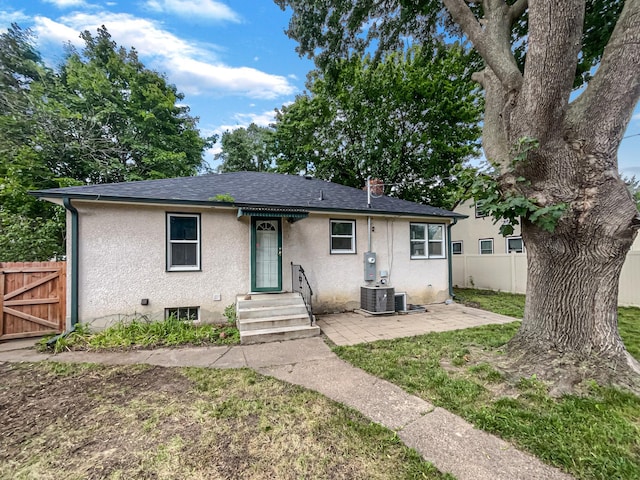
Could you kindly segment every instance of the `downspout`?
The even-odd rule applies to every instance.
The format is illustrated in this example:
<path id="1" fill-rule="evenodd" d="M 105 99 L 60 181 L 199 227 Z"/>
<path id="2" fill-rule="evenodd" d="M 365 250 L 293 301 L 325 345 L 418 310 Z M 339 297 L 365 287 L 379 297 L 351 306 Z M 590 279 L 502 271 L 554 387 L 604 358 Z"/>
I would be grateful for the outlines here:
<path id="1" fill-rule="evenodd" d="M 453 226 L 457 224 L 458 219 L 454 216 L 452 224 L 451 222 L 447 227 L 448 243 L 448 273 L 449 295 L 452 300 L 454 298 L 453 285 L 452 260 L 452 249 L 451 230 Z"/>
<path id="2" fill-rule="evenodd" d="M 78 277 L 79 267 L 78 262 L 79 258 L 78 249 L 78 210 L 72 205 L 69 197 L 63 197 L 63 206 L 71 213 L 71 303 L 71 310 L 70 314 L 71 326 L 71 330 L 73 330 L 78 322 Z"/>
<path id="3" fill-rule="evenodd" d="M 74 331 L 78 322 L 78 256 L 78 211 L 71 203 L 69 197 L 63 197 L 63 205 L 71 214 L 71 298 L 70 327 L 63 332 L 50 338 L 47 342 L 47 346 L 52 347 L 56 344 L 58 340 L 65 337 Z"/>

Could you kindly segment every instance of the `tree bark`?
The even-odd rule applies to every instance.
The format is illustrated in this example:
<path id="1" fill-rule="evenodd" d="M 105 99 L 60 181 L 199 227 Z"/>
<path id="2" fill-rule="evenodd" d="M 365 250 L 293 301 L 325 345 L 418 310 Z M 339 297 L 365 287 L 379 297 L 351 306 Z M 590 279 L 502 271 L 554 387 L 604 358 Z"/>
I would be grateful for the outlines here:
<path id="1" fill-rule="evenodd" d="M 598 71 L 586 91 L 572 103 L 570 96 L 580 48 L 585 0 L 536 0 L 517 2 L 509 8 L 503 0 L 485 0 L 483 21 L 475 20 L 463 0 L 444 0 L 445 5 L 486 61 L 486 70 L 473 76 L 484 86 L 486 99 L 483 144 L 488 160 L 500 171 L 499 183 L 502 193 L 532 198 L 539 207 L 562 204 L 568 207 L 552 233 L 524 218 L 521 223 L 529 267 L 526 304 L 522 327 L 508 346 L 513 357 L 543 368 L 546 359 L 563 357 L 571 363 L 586 361 L 592 368 L 640 375 L 640 364 L 628 354 L 618 332 L 617 317 L 618 284 L 621 270 L 640 223 L 638 211 L 617 170 L 617 148 L 640 95 L 640 0 L 627 0 Z M 528 2 L 529 26 L 526 65 L 520 78 L 516 75 L 507 32 L 522 11 Z M 524 137 L 535 139 L 540 146 L 528 152 L 524 160 L 514 165 L 514 145 Z"/>

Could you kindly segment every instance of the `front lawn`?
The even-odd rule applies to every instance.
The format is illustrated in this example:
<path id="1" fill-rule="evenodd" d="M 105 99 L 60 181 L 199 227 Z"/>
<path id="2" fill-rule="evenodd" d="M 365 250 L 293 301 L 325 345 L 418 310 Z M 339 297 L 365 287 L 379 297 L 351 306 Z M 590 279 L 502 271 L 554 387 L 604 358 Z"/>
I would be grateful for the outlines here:
<path id="1" fill-rule="evenodd" d="M 453 479 L 440 473 L 414 451 L 404 446 L 395 433 L 371 422 L 355 411 L 314 392 L 247 370 L 224 370 L 193 368 L 167 368 L 142 365 L 113 367 L 90 364 L 43 363 L 34 364 L 0 364 L 0 404 L 4 413 L 0 428 L 0 479 L 41 479 L 296 479 Z"/>
<path id="2" fill-rule="evenodd" d="M 586 382 L 580 395 L 566 395 L 560 398 L 550 398 L 546 385 L 535 378 L 513 380 L 504 376 L 493 365 L 503 354 L 501 347 L 516 333 L 519 323 L 494 325 L 344 347 L 335 347 L 336 353 L 344 359 L 376 376 L 389 380 L 405 390 L 464 417 L 478 427 L 501 437 L 582 479 L 625 479 L 640 478 L 640 397 L 631 393 Z M 457 296 L 472 306 L 489 309 L 498 313 L 522 317 L 525 296 L 474 290 L 457 290 Z M 629 351 L 637 356 L 640 349 L 640 308 L 620 308 L 620 330 Z"/>

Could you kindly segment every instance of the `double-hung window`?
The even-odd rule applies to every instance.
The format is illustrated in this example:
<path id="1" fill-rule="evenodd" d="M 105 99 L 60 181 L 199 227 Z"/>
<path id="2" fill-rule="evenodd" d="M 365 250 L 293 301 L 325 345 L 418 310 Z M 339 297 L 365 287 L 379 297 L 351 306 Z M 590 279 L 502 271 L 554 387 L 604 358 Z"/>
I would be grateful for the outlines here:
<path id="1" fill-rule="evenodd" d="M 167 270 L 172 271 L 177 271 L 200 270 L 200 214 L 187 214 L 167 213 Z"/>
<path id="2" fill-rule="evenodd" d="M 412 259 L 435 258 L 445 258 L 445 236 L 443 224 L 434 224 L 410 223 L 410 255 Z"/>
<path id="3" fill-rule="evenodd" d="M 349 253 L 356 253 L 355 220 L 330 220 L 330 251 L 332 254 Z"/>
<path id="4" fill-rule="evenodd" d="M 494 254 L 493 239 L 491 238 L 489 239 L 480 239 L 479 242 L 479 250 L 480 254 Z"/>

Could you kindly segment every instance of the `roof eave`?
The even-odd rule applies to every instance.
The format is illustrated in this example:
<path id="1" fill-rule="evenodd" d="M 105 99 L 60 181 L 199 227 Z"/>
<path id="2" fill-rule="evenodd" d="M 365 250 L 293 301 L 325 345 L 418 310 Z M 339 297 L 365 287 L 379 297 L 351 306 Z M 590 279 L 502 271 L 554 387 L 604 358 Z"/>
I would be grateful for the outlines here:
<path id="1" fill-rule="evenodd" d="M 199 200 L 135 197 L 93 194 L 81 194 L 70 192 L 53 192 L 44 190 L 28 191 L 28 193 L 39 198 L 57 203 L 55 199 L 67 198 L 90 202 L 106 202 L 121 203 L 167 205 L 174 205 L 218 207 L 262 206 L 267 204 L 244 202 L 226 202 Z M 333 213 L 345 213 L 365 215 L 377 215 L 415 217 L 460 218 L 467 218 L 469 216 L 453 212 L 449 216 L 436 213 L 418 213 L 414 212 L 379 210 L 371 208 L 364 209 L 320 207 L 297 205 L 270 205 L 266 206 L 277 208 L 303 208 L 309 211 Z"/>

